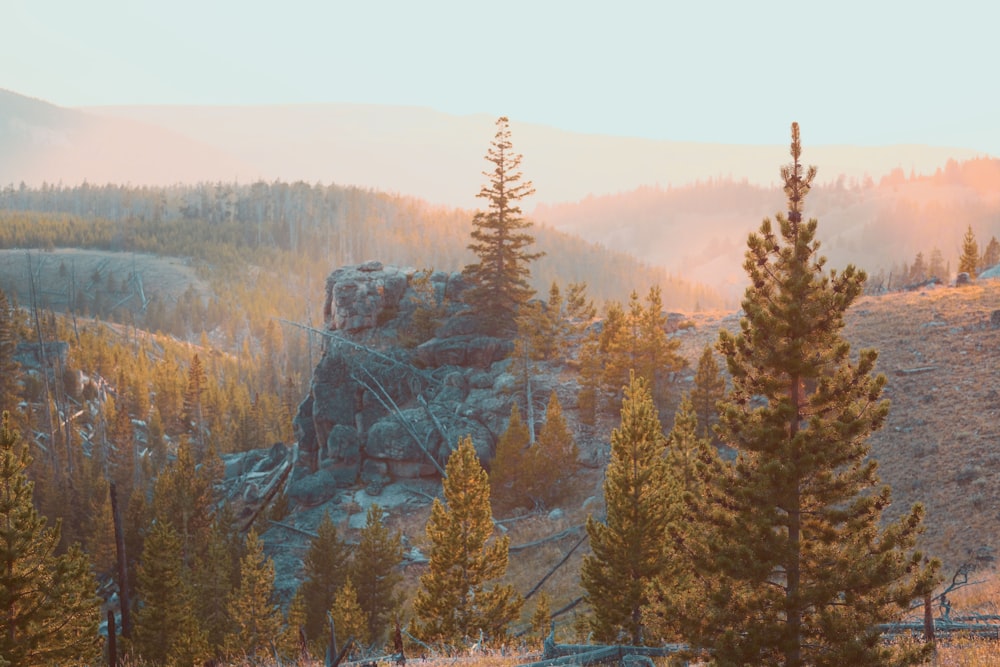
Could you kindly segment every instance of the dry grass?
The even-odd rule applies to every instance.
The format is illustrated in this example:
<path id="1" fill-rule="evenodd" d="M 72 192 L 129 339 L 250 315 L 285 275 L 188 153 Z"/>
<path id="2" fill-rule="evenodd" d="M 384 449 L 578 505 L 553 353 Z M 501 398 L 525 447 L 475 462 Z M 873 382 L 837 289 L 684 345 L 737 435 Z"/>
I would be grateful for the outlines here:
<path id="1" fill-rule="evenodd" d="M 943 287 L 863 298 L 848 312 L 845 334 L 853 349 L 876 348 L 880 352 L 877 370 L 889 378 L 885 396 L 891 400 L 891 412 L 884 428 L 872 436 L 873 456 L 879 461 L 882 480 L 892 486 L 894 502 L 886 516 L 898 516 L 918 501 L 926 507 L 925 530 L 919 548 L 943 560 L 945 576 L 950 576 L 959 565 L 1000 547 L 1000 339 L 1000 329 L 989 326 L 992 312 L 1000 309 L 1000 281 L 984 281 L 964 288 Z M 695 365 L 705 343 L 715 343 L 719 327 L 738 330 L 738 318 L 731 314 L 717 313 L 694 315 L 695 328 L 679 335 L 682 355 Z"/>

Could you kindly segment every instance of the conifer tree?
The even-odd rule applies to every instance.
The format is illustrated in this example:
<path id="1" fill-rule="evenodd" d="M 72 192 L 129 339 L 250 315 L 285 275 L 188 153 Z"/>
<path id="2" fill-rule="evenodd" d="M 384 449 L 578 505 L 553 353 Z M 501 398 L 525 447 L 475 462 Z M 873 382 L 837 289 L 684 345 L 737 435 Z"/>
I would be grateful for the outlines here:
<path id="1" fill-rule="evenodd" d="M 349 576 L 335 596 L 330 613 L 339 642 L 342 646 L 348 639 L 353 637 L 355 648 L 367 645 L 370 640 L 366 616 L 358 601 L 358 593 Z"/>
<path id="2" fill-rule="evenodd" d="M 183 439 L 178 449 L 176 460 L 160 473 L 155 482 L 152 501 L 152 515 L 157 522 L 167 522 L 174 526 L 181 540 L 184 564 L 190 568 L 200 548 L 208 543 L 208 537 L 212 523 L 212 481 L 209 477 L 209 466 L 195 466 L 190 443 Z"/>
<path id="3" fill-rule="evenodd" d="M 15 311 L 12 309 L 5 293 L 0 289 L 0 410 L 13 410 L 16 406 L 18 397 L 19 367 L 14 358 L 17 342 Z"/>
<path id="4" fill-rule="evenodd" d="M 304 561 L 303 579 L 300 590 L 305 602 L 305 631 L 309 642 L 326 637 L 327 613 L 330 609 L 337 591 L 343 586 L 348 573 L 350 552 L 348 546 L 339 536 L 336 527 L 328 514 L 324 514 L 317 529 L 317 537 L 311 540 Z"/>
<path id="5" fill-rule="evenodd" d="M 305 612 L 305 601 L 300 590 L 293 597 L 286 616 L 285 628 L 282 633 L 279 642 L 279 647 L 283 658 L 297 660 L 302 663 L 306 663 L 309 658 L 308 643 L 304 642 Z"/>
<path id="6" fill-rule="evenodd" d="M 592 553 L 584 558 L 581 570 L 581 582 L 593 614 L 592 629 L 598 641 L 611 642 L 623 635 L 634 645 L 644 641 L 642 614 L 648 603 L 651 582 L 668 567 L 664 546 L 670 521 L 679 511 L 678 490 L 667 483 L 665 437 L 651 396 L 645 380 L 633 373 L 622 402 L 620 426 L 611 433 L 611 458 L 606 471 L 604 490 L 607 516 L 603 523 L 588 516 L 587 527 Z"/>
<path id="7" fill-rule="evenodd" d="M 50 528 L 34 507 L 32 500 L 33 484 L 28 480 L 26 472 L 31 460 L 26 447 L 20 445 L 20 433 L 11 429 L 9 413 L 4 410 L 0 424 L 0 658 L 13 667 L 85 663 L 99 656 L 98 630 L 100 611 L 96 581 L 91 573 L 88 558 L 76 545 L 58 557 L 59 525 Z"/>
<path id="8" fill-rule="evenodd" d="M 699 618 L 705 599 L 712 587 L 712 582 L 706 582 L 695 569 L 691 551 L 705 546 L 707 539 L 705 534 L 708 529 L 703 518 L 708 509 L 706 502 L 706 469 L 711 469 L 720 464 L 718 451 L 708 438 L 699 434 L 700 426 L 695 407 L 688 395 L 683 395 L 667 440 L 666 470 L 670 485 L 679 491 L 680 509 L 668 526 L 668 539 L 664 541 L 665 556 L 669 565 L 654 579 L 650 594 L 652 602 L 644 611 L 643 618 L 649 637 L 664 641 L 675 641 L 682 638 L 684 629 L 678 619 Z"/>
<path id="9" fill-rule="evenodd" d="M 473 286 L 465 294 L 465 301 L 479 318 L 486 330 L 499 334 L 513 333 L 515 317 L 520 306 L 530 300 L 534 293 L 529 284 L 530 272 L 529 263 L 542 256 L 542 253 L 528 251 L 535 238 L 527 231 L 533 224 L 523 217 L 519 202 L 535 192 L 530 181 L 522 181 L 523 176 L 519 169 L 523 156 L 513 151 L 508 118 L 500 117 L 496 122 L 497 132 L 485 158 L 493 165 L 492 170 L 482 174 L 491 180 L 488 185 L 483 186 L 477 196 L 488 201 L 487 211 L 478 211 L 473 219 L 472 241 L 468 247 L 477 257 L 478 261 L 465 267 L 463 273 Z"/>
<path id="10" fill-rule="evenodd" d="M 494 532 L 487 474 L 481 466 L 471 439 L 466 436 L 448 458 L 443 486 L 445 505 L 435 498 L 426 528 L 430 549 L 428 569 L 420 578 L 420 585 L 413 604 L 418 623 L 415 629 L 422 640 L 455 645 L 483 634 L 488 641 L 500 641 L 505 637 L 509 623 L 518 617 L 523 601 L 510 585 L 494 583 L 505 574 L 508 562 L 509 537 L 505 536 L 490 540 Z"/>
<path id="11" fill-rule="evenodd" d="M 551 613 L 549 597 L 545 592 L 541 592 L 538 596 L 534 611 L 531 618 L 531 628 L 532 642 L 536 648 L 541 648 L 545 637 L 550 633 Z"/>
<path id="12" fill-rule="evenodd" d="M 530 507 L 530 501 L 524 491 L 523 485 L 525 481 L 525 465 L 528 455 L 527 450 L 530 443 L 528 428 L 521 419 L 519 407 L 515 401 L 511 407 L 511 413 L 507 427 L 498 440 L 489 476 L 491 498 L 498 512 L 507 512 L 518 506 Z"/>
<path id="13" fill-rule="evenodd" d="M 861 293 L 866 275 L 852 266 L 826 274 L 816 238 L 817 220 L 802 221 L 802 206 L 817 170 L 802 168 L 798 124 L 792 124 L 791 163 L 782 169 L 789 214 L 777 216 L 777 231 L 768 218 L 749 239 L 745 268 L 751 280 L 742 304 L 745 313 L 739 334 L 720 332 L 719 349 L 726 358 L 733 385 L 720 416 L 720 435 L 739 453 L 735 463 L 715 466 L 708 489 L 710 530 L 699 568 L 705 579 L 723 582 L 707 596 L 707 607 L 685 627 L 691 643 L 710 648 L 718 664 L 827 665 L 899 665 L 919 662 L 925 653 L 910 646 L 889 645 L 880 640 L 877 624 L 894 620 L 936 583 L 936 564 L 922 566 L 923 555 L 910 551 L 921 528 L 923 510 L 918 505 L 884 528 L 880 516 L 891 500 L 888 487 L 879 487 L 875 461 L 869 457 L 868 435 L 883 425 L 889 404 L 880 398 L 886 379 L 873 374 L 877 351 L 863 349 L 853 362 L 842 334 L 845 311 Z"/>
<path id="14" fill-rule="evenodd" d="M 151 527 L 145 541 L 143 557 L 137 572 L 137 596 L 140 601 L 135 614 L 134 648 L 144 660 L 152 664 L 186 666 L 210 656 L 205 635 L 198 626 L 194 608 L 194 594 L 190 581 L 190 570 L 183 564 L 181 539 L 169 522 L 156 522 Z"/>
<path id="15" fill-rule="evenodd" d="M 183 416 L 185 427 L 191 435 L 195 446 L 195 459 L 200 461 L 206 450 L 204 405 L 203 396 L 206 388 L 207 378 L 203 365 L 198 354 L 194 354 L 189 367 L 186 387 L 183 397 Z"/>
<path id="16" fill-rule="evenodd" d="M 978 274 L 986 270 L 1000 264 L 1000 241 L 997 240 L 996 236 L 992 236 L 984 250 L 979 263 Z"/>
<path id="17" fill-rule="evenodd" d="M 713 427 L 718 420 L 718 411 L 717 404 L 725 395 L 725 380 L 722 376 L 711 345 L 706 345 L 699 360 L 690 397 L 692 408 L 697 418 L 697 433 L 699 437 L 710 438 L 714 444 L 719 444 L 718 439 L 714 432 Z"/>
<path id="18" fill-rule="evenodd" d="M 261 652 L 267 650 L 272 641 L 276 641 L 280 634 L 283 619 L 274 598 L 274 563 L 263 554 L 263 545 L 252 528 L 246 538 L 244 555 L 240 562 L 240 584 L 230 597 L 228 609 L 233 625 L 233 632 L 226 641 L 231 653 L 243 653 L 252 660 Z"/>
<path id="19" fill-rule="evenodd" d="M 528 476 L 531 481 L 531 495 L 541 506 L 551 508 L 571 495 L 575 489 L 575 475 L 579 467 L 578 457 L 579 451 L 562 411 L 561 405 L 554 390 L 550 396 L 546 412 L 546 420 L 540 430 L 537 442 L 528 451 L 532 473 Z"/>
<path id="20" fill-rule="evenodd" d="M 234 588 L 234 581 L 239 575 L 238 567 L 239 545 L 234 542 L 238 537 L 231 532 L 231 516 L 214 520 L 207 536 L 207 542 L 195 558 L 192 579 L 197 594 L 194 600 L 194 611 L 200 627 L 204 630 L 209 647 L 223 647 L 227 636 L 234 632 L 228 603 Z"/>
<path id="21" fill-rule="evenodd" d="M 958 271 L 968 273 L 970 278 L 975 278 L 977 275 L 977 269 L 979 262 L 979 251 L 977 242 L 970 224 L 963 238 L 962 253 L 958 262 Z"/>
<path id="22" fill-rule="evenodd" d="M 372 504 L 367 511 L 365 527 L 361 530 L 358 544 L 355 548 L 351 570 L 359 605 L 364 615 L 368 641 L 375 641 L 382 638 L 390 620 L 399 607 L 401 600 L 395 589 L 403 579 L 397 568 L 403 561 L 403 550 L 400 532 L 391 535 L 383 520 L 383 510 L 376 504 Z"/>

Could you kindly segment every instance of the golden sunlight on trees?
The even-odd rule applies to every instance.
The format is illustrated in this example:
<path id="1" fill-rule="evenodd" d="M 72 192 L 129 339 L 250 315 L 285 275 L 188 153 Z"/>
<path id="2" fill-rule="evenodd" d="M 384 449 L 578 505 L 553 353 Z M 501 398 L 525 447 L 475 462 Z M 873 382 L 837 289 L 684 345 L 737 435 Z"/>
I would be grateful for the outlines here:
<path id="1" fill-rule="evenodd" d="M 937 563 L 925 565 L 922 553 L 911 551 L 922 528 L 923 509 L 916 505 L 895 522 L 883 523 L 882 514 L 890 502 L 890 488 L 880 485 L 876 462 L 869 457 L 868 435 L 883 425 L 890 406 L 881 397 L 886 378 L 872 374 L 878 352 L 867 348 L 851 360 L 849 344 L 842 337 L 845 312 L 861 293 L 866 275 L 852 266 L 826 273 L 816 237 L 817 220 L 803 221 L 802 206 L 817 170 L 802 168 L 798 124 L 792 124 L 791 163 L 782 169 L 789 214 L 777 216 L 777 230 L 767 218 L 748 240 L 745 267 L 750 280 L 742 305 L 745 313 L 737 335 L 721 330 L 719 344 L 732 378 L 732 387 L 722 407 L 719 431 L 723 441 L 739 453 L 735 463 L 716 462 L 707 477 L 706 543 L 690 550 L 702 557 L 694 563 L 704 578 L 718 583 L 702 608 L 684 620 L 689 642 L 710 649 L 719 664 L 826 665 L 896 665 L 920 663 L 930 646 L 888 644 L 880 641 L 878 624 L 893 621 L 909 608 L 910 602 L 931 590 L 937 580 Z"/>
<path id="2" fill-rule="evenodd" d="M 425 530 L 431 543 L 428 570 L 420 578 L 420 587 L 412 604 L 418 620 L 414 629 L 421 640 L 448 645 L 455 645 L 482 637 L 491 642 L 500 642 L 506 637 L 508 625 L 519 616 L 523 600 L 512 586 L 495 583 L 507 572 L 509 537 L 492 538 L 494 530 L 487 474 L 481 466 L 471 439 L 466 436 L 448 458 L 443 488 L 445 503 L 435 499 Z"/>
<path id="3" fill-rule="evenodd" d="M 665 546 L 670 521 L 680 512 L 678 488 L 671 484 L 666 465 L 666 440 L 645 379 L 633 373 L 622 401 L 620 426 L 611 433 L 611 460 L 607 467 L 604 488 L 607 517 L 603 522 L 589 517 L 586 525 L 593 554 L 584 558 L 581 570 L 581 582 L 593 614 L 591 624 L 596 640 L 613 643 L 622 634 L 634 645 L 644 642 L 643 610 L 650 604 L 650 584 L 669 567 Z"/>
<path id="4" fill-rule="evenodd" d="M 496 121 L 497 131 L 486 156 L 487 161 L 493 164 L 493 170 L 483 174 L 491 180 L 476 196 L 488 200 L 488 211 L 478 211 L 473 218 L 472 241 L 468 247 L 478 257 L 478 262 L 466 266 L 463 273 L 473 286 L 465 294 L 465 299 L 487 332 L 506 335 L 513 332 L 517 310 L 533 296 L 534 291 L 529 285 L 530 271 L 528 264 L 544 254 L 527 250 L 535 241 L 527 231 L 533 224 L 523 217 L 519 202 L 535 192 L 530 181 L 522 181 L 522 173 L 518 170 L 523 156 L 513 151 L 508 118 L 502 117 Z"/>

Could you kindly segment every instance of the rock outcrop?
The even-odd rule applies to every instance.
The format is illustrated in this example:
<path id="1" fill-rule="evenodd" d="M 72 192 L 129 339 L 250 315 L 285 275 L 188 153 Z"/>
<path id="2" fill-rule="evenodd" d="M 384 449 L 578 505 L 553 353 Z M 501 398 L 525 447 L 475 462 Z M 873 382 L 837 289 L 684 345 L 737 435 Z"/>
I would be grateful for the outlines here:
<path id="1" fill-rule="evenodd" d="M 322 485 L 345 487 L 360 484 L 376 491 L 394 480 L 439 476 L 450 453 L 461 437 L 470 436 L 484 461 L 489 459 L 511 409 L 513 380 L 508 371 L 511 341 L 482 333 L 461 303 L 460 296 L 466 286 L 459 274 L 426 273 L 369 262 L 336 270 L 327 278 L 324 310 L 324 352 L 314 371 L 310 393 L 301 404 L 294 422 L 299 450 L 299 470 L 292 476 L 298 489 L 292 500 L 307 504 L 323 497 Z"/>

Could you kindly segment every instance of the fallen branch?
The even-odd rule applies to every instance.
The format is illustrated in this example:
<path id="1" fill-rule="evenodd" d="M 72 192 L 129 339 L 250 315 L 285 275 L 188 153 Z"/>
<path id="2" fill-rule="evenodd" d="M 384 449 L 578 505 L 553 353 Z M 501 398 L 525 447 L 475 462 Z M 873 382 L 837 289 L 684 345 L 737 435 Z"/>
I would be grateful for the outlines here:
<path id="1" fill-rule="evenodd" d="M 919 367 L 906 369 L 897 369 L 895 374 L 903 376 L 911 375 L 929 372 L 936 370 L 936 366 L 927 366 L 923 367 Z"/>
<path id="2" fill-rule="evenodd" d="M 533 596 L 550 577 L 563 565 L 567 562 L 570 557 L 581 544 L 590 537 L 585 533 L 563 557 L 558 563 L 547 572 L 529 592 L 524 595 L 524 599 L 526 600 Z"/>
<path id="3" fill-rule="evenodd" d="M 509 552 L 515 552 L 533 548 L 552 541 L 556 541 L 577 533 L 585 528 L 585 524 L 580 524 L 566 529 L 557 533 L 541 539 L 526 543 L 509 547 Z"/>

